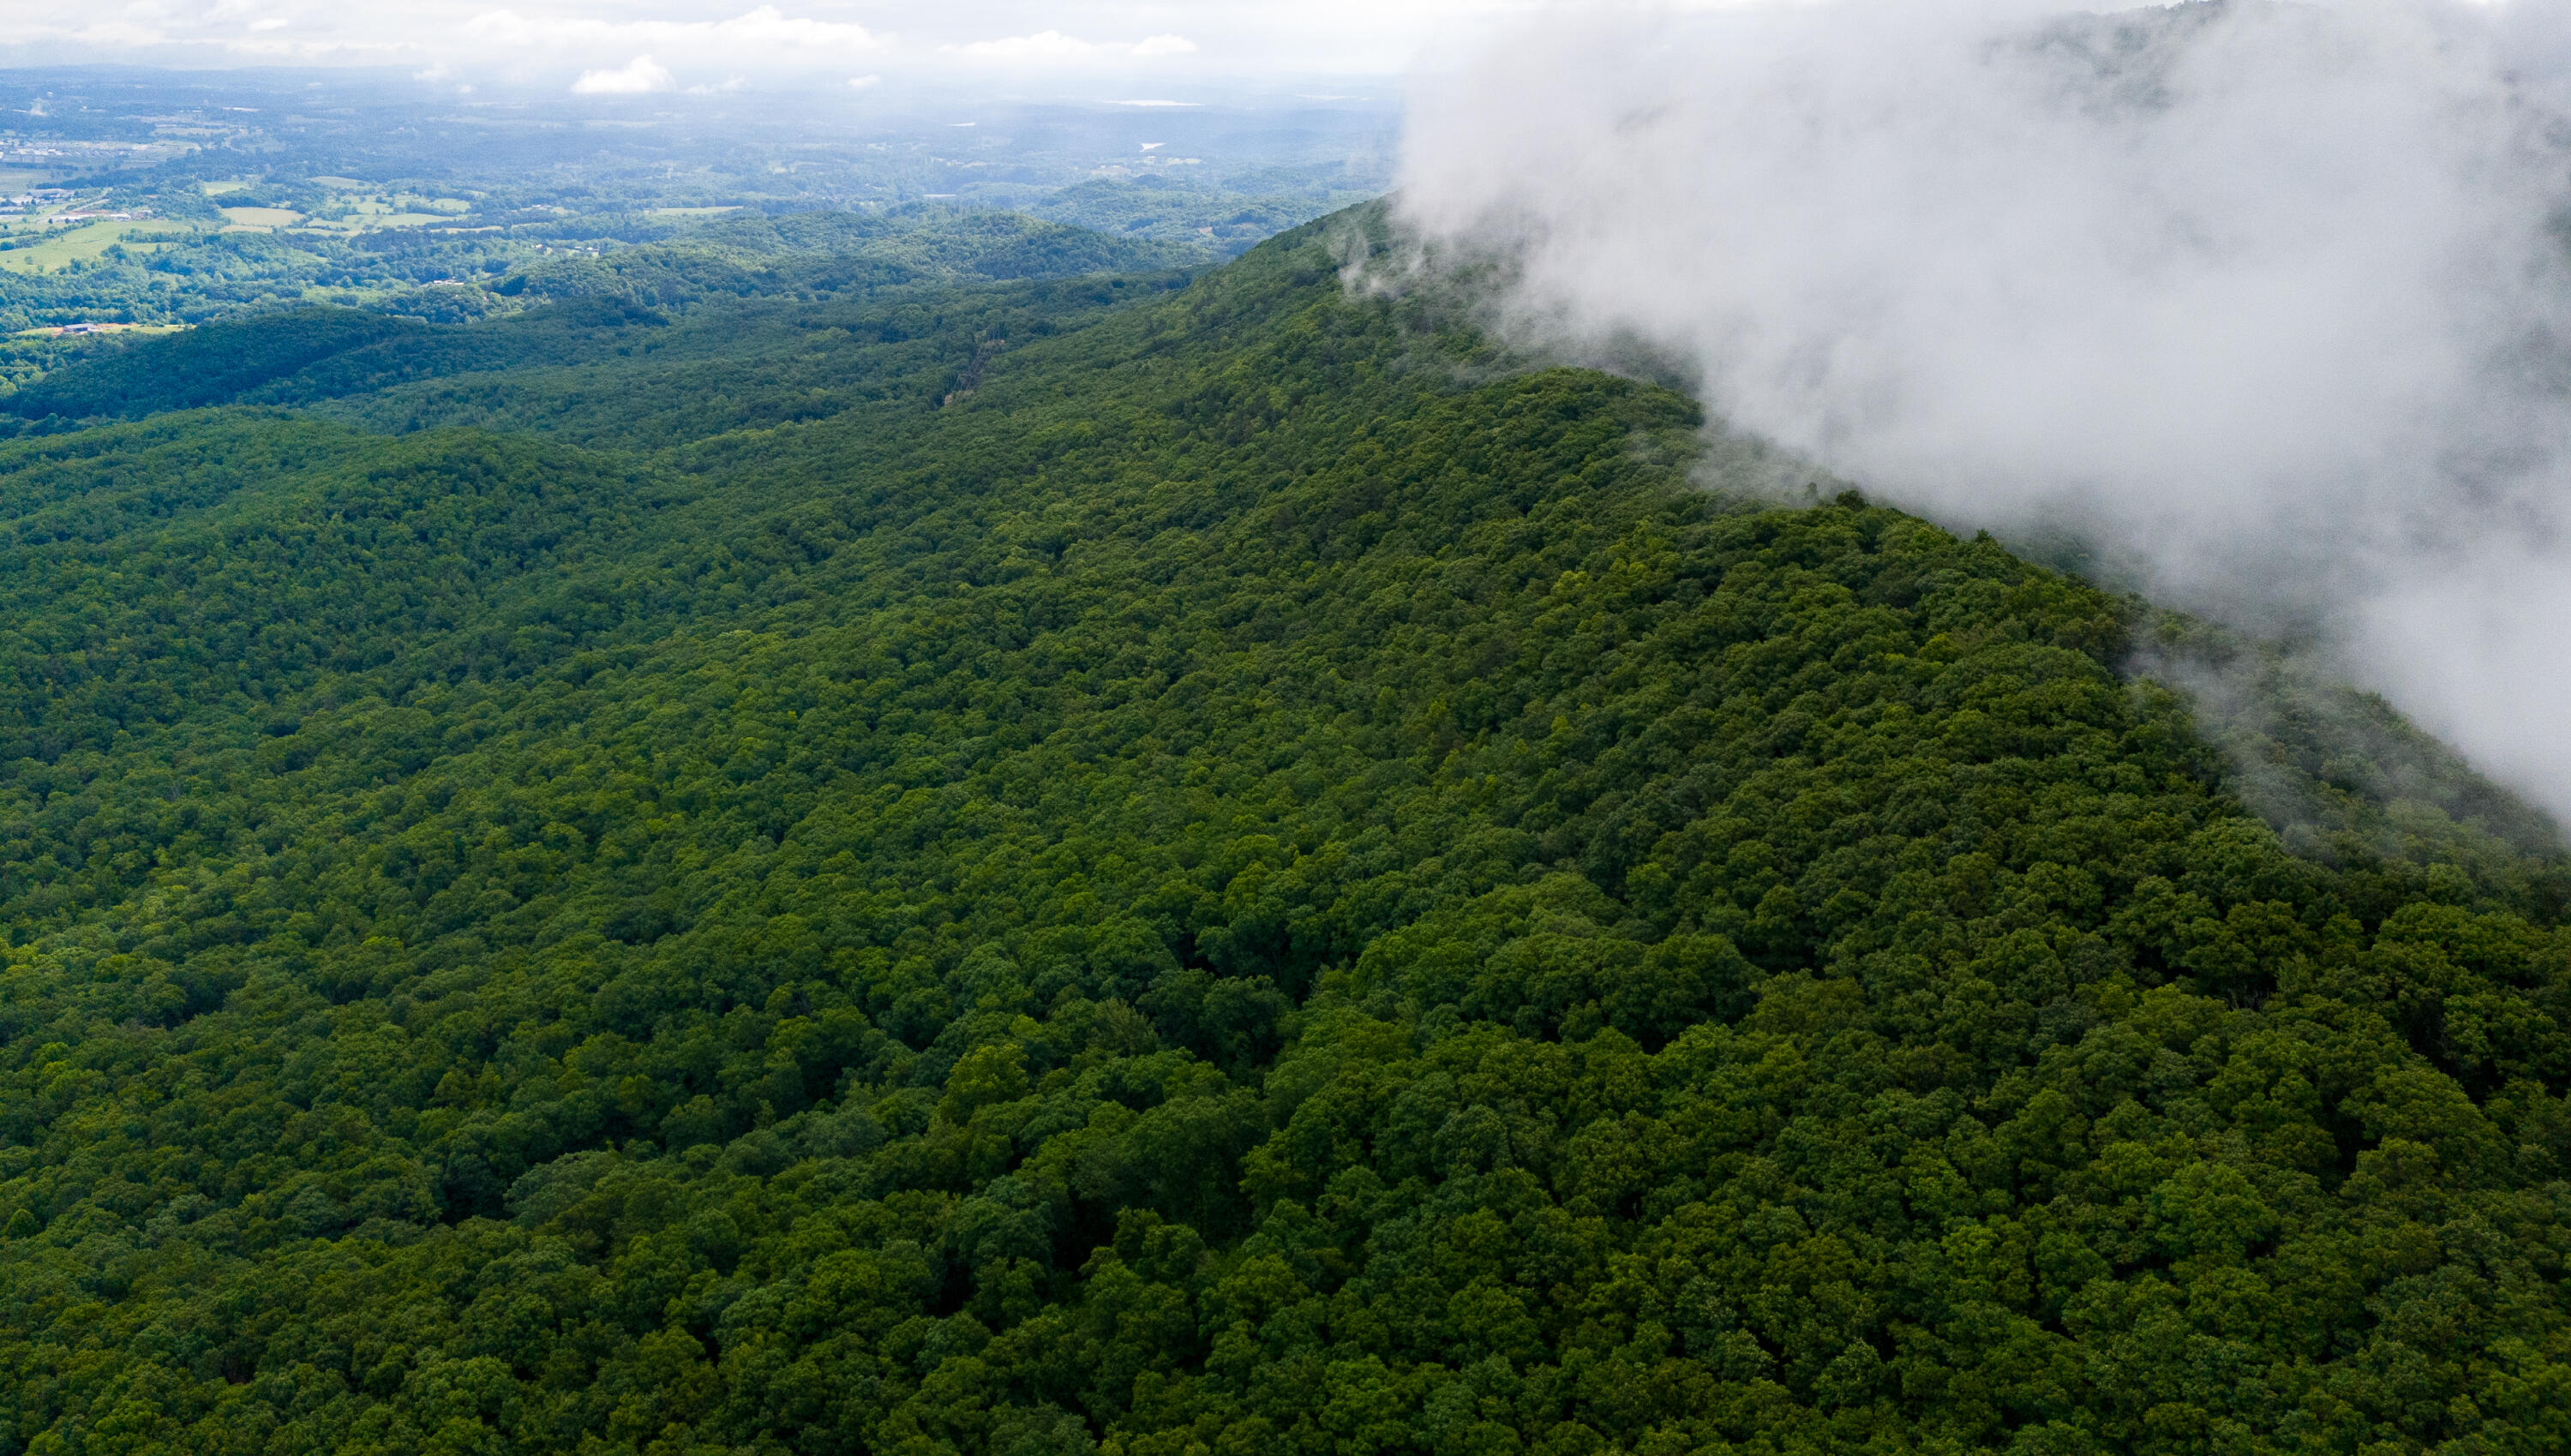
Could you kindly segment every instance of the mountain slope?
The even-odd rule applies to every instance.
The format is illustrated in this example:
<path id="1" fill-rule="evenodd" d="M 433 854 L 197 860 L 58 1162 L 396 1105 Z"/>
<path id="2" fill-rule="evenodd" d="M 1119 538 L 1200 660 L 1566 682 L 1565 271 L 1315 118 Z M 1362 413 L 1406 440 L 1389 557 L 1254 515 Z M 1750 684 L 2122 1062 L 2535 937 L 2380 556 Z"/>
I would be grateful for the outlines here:
<path id="1" fill-rule="evenodd" d="M 577 299 L 466 325 L 433 325 L 346 309 L 310 307 L 245 317 L 138 344 L 55 372 L 0 400 L 0 411 L 49 424 L 147 416 L 206 405 L 345 403 L 339 412 L 366 424 L 398 429 L 455 421 L 463 410 L 492 408 L 483 395 L 507 399 L 529 427 L 547 428 L 582 383 L 605 382 L 633 401 L 596 434 L 629 445 L 637 427 L 663 439 L 694 439 L 717 430 L 702 417 L 708 404 L 748 396 L 767 408 L 757 423 L 837 413 L 856 399 L 879 397 L 892 367 L 944 367 L 948 383 L 993 338 L 1070 326 L 1086 311 L 1144 299 L 1185 279 L 1173 276 L 889 291 L 861 302 L 733 301 L 676 318 L 616 299 Z M 633 388 L 616 376 L 638 369 L 656 376 Z M 725 378 L 715 371 L 726 363 L 751 375 Z"/>
<path id="2" fill-rule="evenodd" d="M 2566 943 L 2526 879 L 2472 864 L 2299 859 L 2232 798 L 2176 697 L 2122 678 L 2128 610 L 2074 581 L 1863 502 L 1758 511 L 1689 488 L 1694 408 L 1654 388 L 1568 370 L 1470 382 L 1486 360 L 1418 307 L 1339 290 L 1341 221 L 1282 238 L 1165 301 L 1058 315 L 941 389 L 630 451 L 459 430 L 384 437 L 258 410 L 182 415 L 0 448 L 14 757 L 1 775 L 0 1450 L 1257 1451 L 2549 1449 L 2565 1438 Z M 623 360 L 629 403 L 687 401 L 686 378 Z"/>

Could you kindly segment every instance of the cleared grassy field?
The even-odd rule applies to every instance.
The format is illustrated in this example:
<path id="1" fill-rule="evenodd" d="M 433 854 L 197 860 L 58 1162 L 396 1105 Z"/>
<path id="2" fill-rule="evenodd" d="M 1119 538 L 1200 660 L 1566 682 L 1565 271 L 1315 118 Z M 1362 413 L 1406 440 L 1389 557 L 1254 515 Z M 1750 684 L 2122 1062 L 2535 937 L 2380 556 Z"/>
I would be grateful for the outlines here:
<path id="1" fill-rule="evenodd" d="M 400 196 L 390 202 L 366 201 L 350 204 L 350 218 L 341 221 L 341 225 L 361 229 L 415 227 L 448 220 L 453 214 L 430 205 L 420 206 L 425 200 Z M 464 211 L 460 206 L 454 212 Z"/>
<path id="2" fill-rule="evenodd" d="M 353 197 L 338 193 L 319 209 L 289 226 L 300 232 L 346 237 L 377 230 L 411 228 L 449 221 L 470 211 L 471 204 L 459 199 L 437 198 L 415 193 L 371 193 Z M 312 179 L 316 183 L 330 183 L 335 179 Z M 227 213 L 250 211 L 235 208 Z"/>
<path id="3" fill-rule="evenodd" d="M 302 214 L 283 209 L 252 207 L 234 207 L 221 210 L 231 227 L 250 229 L 269 229 L 294 226 L 302 221 Z"/>
<path id="4" fill-rule="evenodd" d="M 157 335 L 183 331 L 190 325 L 182 324 L 149 324 L 109 322 L 82 326 L 83 331 L 97 333 L 122 333 L 138 335 Z M 64 326 L 48 326 L 24 330 L 8 336 L 13 339 L 35 339 L 62 336 L 66 330 Z"/>
<path id="5" fill-rule="evenodd" d="M 129 252 L 147 252 L 175 244 L 169 238 L 169 226 L 139 228 L 131 221 L 103 220 L 74 227 L 54 229 L 22 226 L 0 236 L 0 243 L 19 243 L 0 249 L 0 270 L 21 273 L 51 270 L 77 260 L 97 258 L 110 246 L 122 242 Z"/>

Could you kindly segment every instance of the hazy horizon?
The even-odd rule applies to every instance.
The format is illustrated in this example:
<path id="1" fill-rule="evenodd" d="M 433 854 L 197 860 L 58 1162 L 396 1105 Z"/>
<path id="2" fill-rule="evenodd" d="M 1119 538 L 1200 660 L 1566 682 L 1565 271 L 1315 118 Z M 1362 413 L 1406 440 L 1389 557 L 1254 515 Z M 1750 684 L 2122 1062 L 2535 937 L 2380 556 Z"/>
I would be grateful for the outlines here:
<path id="1" fill-rule="evenodd" d="M 1005 0 L 957 4 L 695 0 L 579 4 L 577 0 L 407 0 L 359 8 L 285 0 L 140 3 L 0 16 L 0 69 L 77 63 L 199 68 L 273 66 L 379 67 L 452 88 L 498 85 L 596 95 L 684 94 L 718 89 L 805 91 L 856 84 L 894 88 L 1008 87 L 1036 99 L 1207 99 L 1226 88 L 1332 77 L 1395 80 L 1432 50 L 1480 33 L 1489 20 L 1531 9 L 1505 0 L 1393 0 L 1389 3 L 1033 3 Z"/>

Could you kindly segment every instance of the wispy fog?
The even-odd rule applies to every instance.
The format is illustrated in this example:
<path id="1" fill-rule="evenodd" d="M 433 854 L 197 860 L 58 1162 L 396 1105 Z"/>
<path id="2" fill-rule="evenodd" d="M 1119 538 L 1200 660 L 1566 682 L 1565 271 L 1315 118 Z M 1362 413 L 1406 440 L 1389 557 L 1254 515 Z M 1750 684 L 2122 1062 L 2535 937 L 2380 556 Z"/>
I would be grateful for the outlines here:
<path id="1" fill-rule="evenodd" d="M 1779 6 L 1600 23 L 1595 10 L 1532 27 L 1422 90 L 1413 110 L 1401 206 L 1427 237 L 1515 253 L 1514 323 L 1570 341 L 1637 335 L 1692 361 L 1716 410 L 1897 503 L 2020 538 L 2084 536 L 2133 586 L 2261 628 L 2311 630 L 2405 711 L 2559 813 L 2571 814 L 2571 275 L 2564 222 L 2571 170 L 2563 119 L 2571 2 L 2410 0 L 2314 6 L 2196 5 L 2067 18 L 2051 6 L 1904 2 Z"/>

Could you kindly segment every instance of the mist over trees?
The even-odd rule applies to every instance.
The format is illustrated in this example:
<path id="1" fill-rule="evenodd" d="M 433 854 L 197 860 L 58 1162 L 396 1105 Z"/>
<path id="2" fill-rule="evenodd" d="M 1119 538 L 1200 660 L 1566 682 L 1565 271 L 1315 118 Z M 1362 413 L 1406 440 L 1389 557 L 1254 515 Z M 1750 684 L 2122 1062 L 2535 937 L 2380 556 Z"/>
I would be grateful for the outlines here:
<path id="1" fill-rule="evenodd" d="M 2013 538 L 2074 537 L 2115 585 L 2280 635 L 2297 635 L 2554 814 L 2571 813 L 2571 677 L 2562 659 L 2571 496 L 2570 267 L 2558 221 L 2571 201 L 2571 8 L 2550 0 L 2492 6 L 2452 0 L 2314 5 L 2218 0 L 2059 14 L 2012 3 L 1833 3 L 1547 13 L 1421 88 L 1397 204 L 1439 246 L 1504 252 L 1514 287 L 1493 317 L 1551 341 L 1642 343 L 1678 365 L 1720 416 L 1936 519 Z"/>

